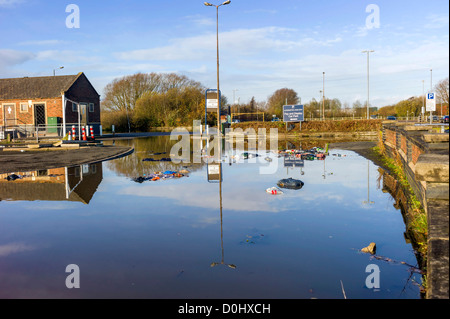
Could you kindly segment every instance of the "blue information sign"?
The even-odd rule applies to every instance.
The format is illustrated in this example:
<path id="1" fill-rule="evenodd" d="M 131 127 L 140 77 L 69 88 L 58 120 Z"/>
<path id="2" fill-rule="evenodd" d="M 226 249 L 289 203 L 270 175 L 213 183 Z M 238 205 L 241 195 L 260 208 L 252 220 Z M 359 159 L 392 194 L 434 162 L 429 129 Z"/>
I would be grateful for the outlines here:
<path id="1" fill-rule="evenodd" d="M 303 122 L 304 120 L 304 106 L 302 105 L 287 105 L 283 106 L 283 121 L 286 122 Z"/>

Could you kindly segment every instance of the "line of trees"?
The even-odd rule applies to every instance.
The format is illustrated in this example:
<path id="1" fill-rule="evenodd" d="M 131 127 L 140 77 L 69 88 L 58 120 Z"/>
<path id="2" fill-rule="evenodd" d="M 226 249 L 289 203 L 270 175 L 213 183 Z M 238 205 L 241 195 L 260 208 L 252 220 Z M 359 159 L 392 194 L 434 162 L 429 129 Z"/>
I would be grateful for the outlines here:
<path id="1" fill-rule="evenodd" d="M 133 75 L 125 76 L 114 80 L 105 87 L 105 97 L 102 103 L 102 123 L 107 131 L 114 124 L 117 131 L 147 131 L 157 127 L 171 127 L 192 125 L 193 120 L 203 119 L 205 108 L 205 87 L 200 83 L 185 76 L 174 73 L 138 73 Z M 216 121 L 215 114 L 210 113 L 207 118 L 208 123 L 212 125 Z M 222 95 L 221 105 L 227 105 L 227 99 Z"/>
<path id="2" fill-rule="evenodd" d="M 381 116 L 387 116 L 392 115 L 400 117 L 414 116 L 418 116 L 422 113 L 422 108 L 426 103 L 426 96 L 415 96 L 392 105 L 384 106 L 378 110 L 377 114 Z M 434 88 L 437 95 L 437 108 L 436 113 L 442 115 L 448 115 L 449 97 L 449 77 L 438 82 Z"/>
<path id="3" fill-rule="evenodd" d="M 102 103 L 102 123 L 106 130 L 114 124 L 118 131 L 147 131 L 157 127 L 191 126 L 193 120 L 203 119 L 205 108 L 205 95 L 206 87 L 200 83 L 185 76 L 174 73 L 138 73 L 113 80 L 105 88 L 105 97 Z M 252 116 L 245 115 L 238 117 L 242 120 L 261 120 L 263 115 L 269 122 L 274 117 L 282 118 L 283 105 L 300 104 L 300 98 L 295 90 L 287 88 L 277 90 L 264 101 L 256 101 L 254 96 L 248 104 L 231 105 L 231 113 L 253 113 L 260 112 L 260 114 Z M 334 117 L 346 117 L 365 118 L 367 114 L 366 102 L 355 101 L 351 106 L 348 102 L 343 103 L 338 99 L 325 98 L 325 101 L 313 99 L 304 105 L 305 119 L 314 118 L 322 118 L 324 109 L 326 119 Z M 376 114 L 383 117 L 393 115 L 403 117 L 409 115 L 419 115 L 423 104 L 424 96 L 412 98 L 377 109 L 371 108 L 371 114 Z M 439 100 L 445 105 L 443 113 L 448 115 L 449 91 L 449 79 L 447 78 L 438 83 L 435 87 Z M 209 125 L 216 125 L 216 113 L 209 113 L 207 119 Z M 222 95 L 221 106 L 228 106 L 226 96 Z"/>
<path id="4" fill-rule="evenodd" d="M 114 124 L 118 131 L 147 131 L 153 127 L 187 125 L 194 119 L 199 119 L 204 112 L 205 103 L 204 98 L 204 85 L 185 76 L 172 73 L 163 74 L 153 73 L 148 74 L 138 73 L 133 75 L 126 76 L 114 80 L 105 87 L 105 97 L 102 103 L 102 122 L 106 129 Z"/>

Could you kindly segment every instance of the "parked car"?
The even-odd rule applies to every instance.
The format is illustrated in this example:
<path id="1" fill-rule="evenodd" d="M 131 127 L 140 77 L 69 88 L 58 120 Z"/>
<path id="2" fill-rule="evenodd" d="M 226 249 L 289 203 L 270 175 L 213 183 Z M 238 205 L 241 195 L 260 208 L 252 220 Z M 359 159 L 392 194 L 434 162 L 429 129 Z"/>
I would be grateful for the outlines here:
<path id="1" fill-rule="evenodd" d="M 439 121 L 439 117 L 436 115 L 433 116 L 433 121 L 437 121 L 435 122 Z"/>
<path id="2" fill-rule="evenodd" d="M 389 116 L 388 115 L 387 120 L 396 120 L 398 119 L 394 116 Z"/>
<path id="3" fill-rule="evenodd" d="M 272 119 L 272 122 L 279 122 L 280 120 L 280 119 L 276 117 Z"/>
<path id="4" fill-rule="evenodd" d="M 440 121 L 442 123 L 449 123 L 449 116 L 447 115 L 448 116 L 443 116 Z"/>

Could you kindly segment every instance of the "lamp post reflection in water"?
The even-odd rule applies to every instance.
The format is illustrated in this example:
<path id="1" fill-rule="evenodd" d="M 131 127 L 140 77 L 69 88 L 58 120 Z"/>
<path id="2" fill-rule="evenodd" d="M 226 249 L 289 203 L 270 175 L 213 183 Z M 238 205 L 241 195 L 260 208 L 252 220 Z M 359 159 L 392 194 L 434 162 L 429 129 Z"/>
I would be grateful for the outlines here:
<path id="1" fill-rule="evenodd" d="M 212 262 L 210 267 L 214 267 L 220 265 L 224 265 L 230 267 L 228 268 L 236 269 L 236 265 L 232 264 L 228 264 L 224 262 L 224 253 L 223 234 L 223 214 L 222 195 L 222 181 L 220 181 L 219 184 L 220 205 L 220 219 L 221 239 L 221 262 Z"/>
<path id="2" fill-rule="evenodd" d="M 224 259 L 224 255 L 223 232 L 223 215 L 222 192 L 222 177 L 223 179 L 222 170 L 222 149 L 221 144 L 222 138 L 218 139 L 216 139 L 219 145 L 218 146 L 214 151 L 218 151 L 218 155 L 219 175 L 219 199 L 220 215 L 220 219 L 221 241 L 221 261 L 219 262 L 212 262 L 210 267 L 214 267 L 220 265 L 224 265 L 229 267 L 230 268 L 235 269 L 237 265 L 231 264 L 229 264 L 225 263 Z M 211 180 L 209 174 L 209 169 L 208 171 L 208 181 L 210 181 Z"/>
<path id="3" fill-rule="evenodd" d="M 370 187 L 369 183 L 370 179 L 369 169 L 370 165 L 370 161 L 368 159 L 367 161 L 367 201 L 363 201 L 363 204 L 374 204 L 374 201 L 370 201 Z"/>

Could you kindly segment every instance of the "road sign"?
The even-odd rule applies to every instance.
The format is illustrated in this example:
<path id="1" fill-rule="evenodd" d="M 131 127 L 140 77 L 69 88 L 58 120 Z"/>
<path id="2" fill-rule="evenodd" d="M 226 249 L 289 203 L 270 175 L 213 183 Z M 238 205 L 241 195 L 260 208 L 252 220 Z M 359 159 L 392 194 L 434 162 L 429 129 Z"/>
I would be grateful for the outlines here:
<path id="1" fill-rule="evenodd" d="M 429 112 L 435 112 L 436 110 L 436 94 L 434 93 L 429 93 L 427 94 L 426 107 L 426 111 Z"/>
<path id="2" fill-rule="evenodd" d="M 304 167 L 304 160 L 300 158 L 298 158 L 294 156 L 286 156 L 284 159 L 284 167 Z"/>
<path id="3" fill-rule="evenodd" d="M 286 122 L 300 122 L 304 121 L 304 106 L 302 105 L 287 105 L 283 106 L 283 121 Z"/>
<path id="4" fill-rule="evenodd" d="M 210 89 L 206 91 L 206 111 L 209 112 L 217 112 L 218 104 L 217 94 L 217 90 Z M 219 99 L 220 101 L 220 96 L 221 94 L 219 90 L 219 92 Z"/>
<path id="5" fill-rule="evenodd" d="M 219 182 L 223 181 L 222 167 L 221 163 L 208 163 L 207 166 L 207 170 L 208 176 L 207 174 L 208 182 Z"/>

